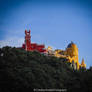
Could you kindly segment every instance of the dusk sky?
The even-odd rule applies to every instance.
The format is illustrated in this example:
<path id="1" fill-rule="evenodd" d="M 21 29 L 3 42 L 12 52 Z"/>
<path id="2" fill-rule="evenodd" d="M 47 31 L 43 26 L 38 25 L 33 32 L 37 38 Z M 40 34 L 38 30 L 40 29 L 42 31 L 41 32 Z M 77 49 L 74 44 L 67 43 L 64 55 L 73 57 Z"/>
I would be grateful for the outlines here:
<path id="1" fill-rule="evenodd" d="M 9 46 L 21 47 L 24 42 L 24 32 L 26 28 L 27 30 L 31 29 L 32 41 L 33 42 L 35 42 L 39 44 L 45 44 L 46 48 L 48 46 L 52 46 L 54 50 L 55 49 L 61 49 L 65 50 L 65 49 L 70 42 L 72 41 L 77 45 L 79 52 L 79 61 L 80 63 L 83 57 L 84 59 L 88 69 L 91 65 L 92 67 L 92 0 L 0 0 L 0 47 L 8 45 Z"/>

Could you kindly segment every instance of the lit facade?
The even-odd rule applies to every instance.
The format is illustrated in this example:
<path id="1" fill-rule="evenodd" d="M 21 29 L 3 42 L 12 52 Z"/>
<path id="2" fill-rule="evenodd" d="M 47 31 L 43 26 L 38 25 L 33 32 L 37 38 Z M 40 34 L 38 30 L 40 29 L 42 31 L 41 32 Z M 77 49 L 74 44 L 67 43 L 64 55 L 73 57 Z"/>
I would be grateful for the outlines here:
<path id="1" fill-rule="evenodd" d="M 56 56 L 57 57 L 69 59 L 68 60 L 70 63 L 73 64 L 74 69 L 79 69 L 79 68 L 86 68 L 86 65 L 83 58 L 83 59 L 81 64 L 79 63 L 79 59 L 78 59 L 78 49 L 77 47 L 76 44 L 75 44 L 72 42 L 67 47 L 65 50 L 60 50 L 60 49 L 54 50 L 54 54 L 51 54 L 52 55 Z M 47 52 L 49 52 L 49 49 L 47 49 Z M 50 52 L 51 52 L 51 49 L 50 49 Z M 50 53 L 49 54 L 50 54 Z"/>

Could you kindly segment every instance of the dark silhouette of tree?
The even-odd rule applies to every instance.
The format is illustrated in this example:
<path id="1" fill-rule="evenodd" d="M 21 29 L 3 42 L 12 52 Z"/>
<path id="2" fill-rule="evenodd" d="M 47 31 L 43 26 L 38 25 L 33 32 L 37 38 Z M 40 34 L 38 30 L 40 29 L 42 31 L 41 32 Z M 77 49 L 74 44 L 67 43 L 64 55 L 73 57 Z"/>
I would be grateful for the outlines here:
<path id="1" fill-rule="evenodd" d="M 80 70 L 74 70 L 74 69 L 70 67 L 70 63 L 67 62 L 68 60 L 64 58 L 59 58 L 48 56 L 43 55 L 45 54 L 40 54 L 40 53 L 35 51 L 33 52 L 29 52 L 22 49 L 14 48 L 6 46 L 7 47 L 0 48 L 0 92 L 14 92 L 12 91 L 19 92 L 32 92 L 34 88 L 37 89 L 37 88 L 50 89 L 67 89 L 68 92 L 92 92 L 92 67 L 88 68 L 90 69 L 85 69 L 81 68 Z"/>

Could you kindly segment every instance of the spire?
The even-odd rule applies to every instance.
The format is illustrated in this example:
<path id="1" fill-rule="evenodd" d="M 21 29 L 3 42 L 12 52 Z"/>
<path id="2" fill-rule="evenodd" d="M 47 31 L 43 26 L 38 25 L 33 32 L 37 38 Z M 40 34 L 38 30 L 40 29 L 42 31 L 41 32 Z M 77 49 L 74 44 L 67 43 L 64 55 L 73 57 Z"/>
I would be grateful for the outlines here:
<path id="1" fill-rule="evenodd" d="M 81 63 L 81 67 L 82 67 L 86 68 L 86 65 L 84 61 L 84 58 L 83 58 Z"/>
<path id="2" fill-rule="evenodd" d="M 84 59 L 83 57 L 81 64 L 82 65 L 86 64 L 84 63 Z"/>

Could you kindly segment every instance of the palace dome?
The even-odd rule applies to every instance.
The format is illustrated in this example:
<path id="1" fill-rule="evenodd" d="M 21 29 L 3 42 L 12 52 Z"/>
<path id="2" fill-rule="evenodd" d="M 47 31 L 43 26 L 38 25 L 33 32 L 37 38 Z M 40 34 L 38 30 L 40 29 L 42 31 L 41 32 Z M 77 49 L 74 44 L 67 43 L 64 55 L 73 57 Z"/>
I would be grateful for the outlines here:
<path id="1" fill-rule="evenodd" d="M 78 49 L 76 45 L 76 43 L 75 45 L 72 41 L 67 47 L 66 50 L 68 55 L 72 56 L 70 57 L 77 56 L 78 56 Z"/>
<path id="2" fill-rule="evenodd" d="M 75 45 L 72 41 L 70 44 L 68 44 L 67 48 L 75 48 L 76 49 L 77 48 L 76 43 Z"/>

